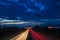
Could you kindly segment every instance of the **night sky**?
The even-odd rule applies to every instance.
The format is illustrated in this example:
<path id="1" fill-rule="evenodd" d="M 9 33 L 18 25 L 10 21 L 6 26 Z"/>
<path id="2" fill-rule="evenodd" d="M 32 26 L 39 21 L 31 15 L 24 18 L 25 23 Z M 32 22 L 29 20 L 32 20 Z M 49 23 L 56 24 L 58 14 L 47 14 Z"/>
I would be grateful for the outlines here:
<path id="1" fill-rule="evenodd" d="M 60 26 L 59 23 L 60 25 L 60 0 L 0 0 L 0 21 L 1 19 L 14 20 L 18 20 L 32 22 L 32 21 L 35 22 L 42 22 L 44 26 L 45 25 L 49 25 Z"/>

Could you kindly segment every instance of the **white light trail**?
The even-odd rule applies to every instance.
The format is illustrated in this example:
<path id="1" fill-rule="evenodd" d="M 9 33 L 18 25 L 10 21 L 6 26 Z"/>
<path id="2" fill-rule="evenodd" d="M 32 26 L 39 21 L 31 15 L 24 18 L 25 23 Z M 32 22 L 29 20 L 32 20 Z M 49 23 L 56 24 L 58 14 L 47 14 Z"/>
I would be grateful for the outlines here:
<path id="1" fill-rule="evenodd" d="M 22 33 L 11 39 L 9 40 L 26 40 L 29 32 L 29 30 L 26 30 L 26 31 Z"/>

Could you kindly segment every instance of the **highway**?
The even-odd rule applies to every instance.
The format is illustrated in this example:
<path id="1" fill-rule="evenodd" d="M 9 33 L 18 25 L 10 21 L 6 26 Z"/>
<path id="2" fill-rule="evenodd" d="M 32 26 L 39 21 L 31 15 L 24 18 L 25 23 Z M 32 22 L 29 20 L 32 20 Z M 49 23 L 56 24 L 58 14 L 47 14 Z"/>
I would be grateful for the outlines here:
<path id="1" fill-rule="evenodd" d="M 3 39 L 6 40 L 59 40 L 57 39 L 56 39 L 53 37 L 54 38 L 44 35 L 44 33 L 41 34 L 40 32 L 37 32 L 32 29 L 28 29 L 30 28 L 26 29 L 26 31 L 22 32 L 19 34 L 15 36 L 8 39 Z M 29 35 L 30 35 L 30 36 L 29 37 Z"/>

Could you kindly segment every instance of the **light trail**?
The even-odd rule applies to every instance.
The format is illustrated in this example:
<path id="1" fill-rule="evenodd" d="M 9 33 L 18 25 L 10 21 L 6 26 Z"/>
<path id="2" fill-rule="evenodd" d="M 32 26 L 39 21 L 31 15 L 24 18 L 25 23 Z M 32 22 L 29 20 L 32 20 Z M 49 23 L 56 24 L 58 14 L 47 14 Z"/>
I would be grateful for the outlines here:
<path id="1" fill-rule="evenodd" d="M 35 39 L 36 40 L 50 40 L 44 36 L 43 35 L 36 32 L 32 30 L 30 30 L 30 31 L 32 35 Z"/>
<path id="2" fill-rule="evenodd" d="M 29 32 L 29 30 L 26 30 L 26 31 L 22 33 L 11 39 L 9 40 L 26 40 Z"/>
<path id="3" fill-rule="evenodd" d="M 48 40 L 48 37 L 45 36 L 40 33 L 37 32 L 37 34 L 41 35 L 40 36 L 46 40 Z"/>

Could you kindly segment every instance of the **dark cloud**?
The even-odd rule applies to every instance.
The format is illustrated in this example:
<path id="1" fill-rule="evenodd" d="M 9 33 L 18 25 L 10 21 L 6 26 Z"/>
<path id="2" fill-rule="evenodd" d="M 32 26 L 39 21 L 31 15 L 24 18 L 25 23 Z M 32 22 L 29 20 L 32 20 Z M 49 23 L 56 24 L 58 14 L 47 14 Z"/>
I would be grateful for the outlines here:
<path id="1" fill-rule="evenodd" d="M 6 0 L 6 1 L 4 0 L 0 0 L 0 18 L 8 19 L 15 20 L 16 19 L 17 20 L 30 21 L 32 20 L 36 22 L 42 22 L 47 24 L 48 25 L 56 25 L 54 24 L 59 25 L 60 21 L 57 21 L 57 19 L 60 19 L 60 1 L 58 0 L 28 0 L 30 1 L 26 0 Z"/>

